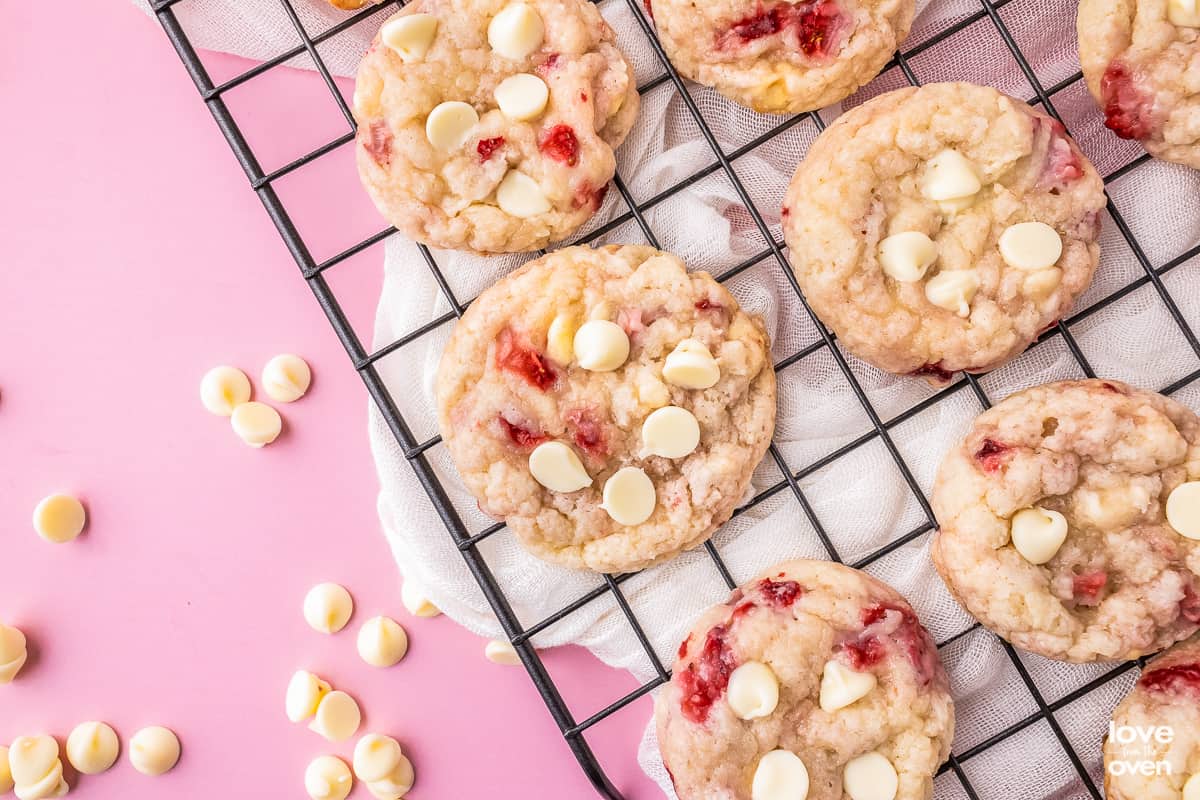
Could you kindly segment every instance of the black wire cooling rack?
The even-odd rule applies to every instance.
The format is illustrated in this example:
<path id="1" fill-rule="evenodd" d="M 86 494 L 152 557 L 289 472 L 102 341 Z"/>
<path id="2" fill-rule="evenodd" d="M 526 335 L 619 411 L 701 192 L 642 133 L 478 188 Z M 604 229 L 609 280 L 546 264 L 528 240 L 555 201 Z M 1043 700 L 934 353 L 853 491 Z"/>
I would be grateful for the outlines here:
<path id="1" fill-rule="evenodd" d="M 669 680 L 669 669 L 658 656 L 620 587 L 632 575 L 606 575 L 598 586 L 535 624 L 522 625 L 477 545 L 504 528 L 498 524 L 472 534 L 448 497 L 425 453 L 441 440 L 439 436 L 418 441 L 377 371 L 379 360 L 462 316 L 468 301 L 457 298 L 430 251 L 418 247 L 452 310 L 372 352 L 366 349 L 326 280 L 325 272 L 396 233 L 386 228 L 326 260 L 315 260 L 273 183 L 354 140 L 354 118 L 318 48 L 371 16 L 381 20 L 404 3 L 392 0 L 358 11 L 318 34 L 308 31 L 291 0 L 278 0 L 300 39 L 297 45 L 219 84 L 213 81 L 173 9 L 185 0 L 151 0 L 152 8 L 250 182 L 359 373 L 367 389 L 517 652 L 579 764 L 602 797 L 622 798 L 591 749 L 586 736 L 595 726 Z M 784 476 L 735 512 L 740 514 L 777 494 L 791 492 L 831 560 L 845 560 L 807 498 L 800 482 L 856 449 L 878 442 L 885 448 L 920 507 L 924 522 L 850 565 L 862 569 L 933 530 L 936 524 L 929 502 L 892 437 L 893 429 L 964 389 L 985 409 L 992 404 L 979 376 L 966 375 L 893 417 L 882 417 L 832 337 L 809 308 L 785 259 L 783 242 L 774 236 L 731 162 L 807 119 L 820 131 L 827 125 L 818 112 L 789 117 L 740 147 L 723 149 L 682 79 L 671 66 L 637 0 L 626 0 L 664 72 L 638 89 L 644 94 L 660 87 L 677 92 L 712 153 L 711 163 L 654 196 L 637 203 L 619 174 L 612 181 L 628 209 L 578 242 L 589 243 L 632 220 L 650 244 L 660 244 L 644 213 L 716 172 L 726 176 L 768 247 L 718 276 L 724 282 L 763 262 L 780 270 L 818 333 L 817 340 L 775 363 L 778 372 L 819 351 L 826 350 L 852 389 L 871 429 L 800 469 L 791 467 L 773 442 L 768 455 Z M 608 593 L 632 629 L 656 675 L 652 679 L 587 718 L 576 720 L 532 645 L 531 638 Z M 349 125 L 344 133 L 274 171 L 265 172 L 225 101 L 226 92 L 307 54 Z M 953 753 L 939 774 L 953 773 L 961 787 L 950 794 L 976 799 L 989 796 L 978 777 L 973 785 L 964 764 L 1038 724 L 1046 723 L 1077 775 L 1068 785 L 1054 789 L 1053 798 L 1102 798 L 1097 781 L 1056 717 L 1072 704 L 1137 666 L 1134 662 L 1113 667 L 1053 701 L 1048 700 L 1025 663 L 1008 643 L 998 640 L 1036 709 L 983 739 Z M 1059 336 L 1084 376 L 1096 376 L 1070 328 L 1146 286 L 1162 304 L 1197 358 L 1197 369 L 1159 389 L 1173 394 L 1200 378 L 1200 341 L 1162 280 L 1166 273 L 1200 254 L 1199 245 L 1158 264 L 1153 263 L 1110 197 L 1106 210 L 1137 264 L 1137 271 L 1125 285 L 1047 330 L 1032 347 Z M 1059 93 L 1081 84 L 1079 72 L 1048 86 L 1042 83 L 1000 11 L 1014 0 L 969 0 L 978 3 L 950 25 L 896 55 L 883 71 L 898 70 L 910 85 L 921 84 L 910 62 L 950 37 L 976 24 L 990 24 L 1034 92 L 1027 100 L 1064 122 L 1053 101 Z M 715 545 L 710 541 L 703 547 L 729 590 L 737 584 Z M 1107 186 L 1150 162 L 1143 152 L 1107 174 Z M 939 644 L 942 649 L 980 628 L 976 623 Z M 1025 787 L 1022 800 L 1048 795 L 1039 787 Z"/>

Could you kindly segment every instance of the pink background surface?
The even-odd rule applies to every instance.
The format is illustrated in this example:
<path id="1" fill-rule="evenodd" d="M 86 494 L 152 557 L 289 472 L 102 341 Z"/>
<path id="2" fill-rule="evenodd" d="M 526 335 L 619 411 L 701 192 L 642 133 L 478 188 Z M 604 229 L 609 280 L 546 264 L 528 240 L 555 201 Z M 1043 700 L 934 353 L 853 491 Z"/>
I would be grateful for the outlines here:
<path id="1" fill-rule="evenodd" d="M 523 671 L 484 661 L 481 641 L 446 618 L 413 620 L 399 603 L 399 580 L 374 513 L 376 480 L 366 441 L 366 393 L 157 23 L 119 3 L 9 4 L 0 41 L 1 148 L 5 155 L 0 232 L 0 343 L 0 620 L 26 630 L 33 654 L 15 683 L 0 687 L 0 742 L 38 731 L 64 737 L 79 720 L 102 719 L 115 726 L 124 741 L 143 724 L 164 724 L 178 731 L 185 750 L 178 769 L 163 778 L 141 777 L 124 759 L 108 774 L 80 779 L 70 795 L 79 798 L 304 797 L 302 772 L 310 759 L 327 751 L 349 757 L 353 743 L 331 744 L 283 716 L 283 689 L 295 668 L 310 668 L 360 699 L 367 730 L 394 734 L 413 757 L 418 776 L 414 799 L 594 796 Z M 198 403 L 198 378 L 217 362 L 237 364 L 255 379 L 268 357 L 287 350 L 304 355 L 314 367 L 314 387 L 303 401 L 283 408 L 285 435 L 263 451 L 249 449 Z M 345 147 L 279 191 L 298 208 L 297 221 L 322 258 L 383 226 L 359 193 L 341 192 L 356 180 Z M 339 131 L 336 111 L 323 123 L 299 123 L 315 90 L 310 74 L 277 69 L 256 97 L 243 90 L 230 106 L 253 108 L 252 144 L 273 144 L 282 164 Z M 581 650 L 567 649 L 545 655 L 580 720 L 636 685 L 628 675 L 607 669 Z M 636 765 L 636 745 L 650 708 L 644 699 L 598 727 L 592 741 L 615 782 L 633 797 L 658 796 Z M 90 509 L 90 528 L 72 544 L 52 546 L 33 534 L 29 516 L 40 497 L 59 490 L 77 493 Z M 380 612 L 396 617 L 410 632 L 410 656 L 391 670 L 371 669 L 357 658 L 353 638 L 358 623 Z M 356 597 L 356 617 L 342 634 L 329 638 L 308 630 L 299 612 L 304 591 L 320 579 L 343 582 Z M 377 249 L 337 269 L 330 280 L 366 340 L 382 267 Z M 208 55 L 216 74 L 233 75 L 247 63 Z M 328 202 L 332 182 L 348 201 Z"/>

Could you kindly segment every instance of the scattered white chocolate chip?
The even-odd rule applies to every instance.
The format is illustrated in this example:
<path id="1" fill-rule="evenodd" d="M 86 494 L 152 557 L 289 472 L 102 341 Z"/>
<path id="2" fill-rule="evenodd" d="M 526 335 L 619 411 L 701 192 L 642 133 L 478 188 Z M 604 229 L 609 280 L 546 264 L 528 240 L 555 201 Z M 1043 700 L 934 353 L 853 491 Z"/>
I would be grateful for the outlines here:
<path id="1" fill-rule="evenodd" d="M 270 398 L 279 402 L 289 403 L 298 400 L 307 392 L 311 382 L 311 371 L 309 365 L 301 357 L 291 354 L 280 354 L 269 360 L 263 369 L 261 377 L 264 391 Z"/>
<path id="2" fill-rule="evenodd" d="M 314 715 L 321 701 L 331 690 L 330 684 L 311 672 L 300 670 L 295 672 L 290 680 L 286 691 L 285 708 L 288 719 L 293 722 L 300 722 Z"/>
<path id="3" fill-rule="evenodd" d="M 324 755 L 316 758 L 306 768 L 304 778 L 306 792 L 312 800 L 345 800 L 354 785 L 350 769 L 341 759 L 331 755 Z"/>
<path id="4" fill-rule="evenodd" d="M 438 27 L 438 19 L 432 15 L 423 13 L 416 13 L 395 17 L 384 24 L 380 30 L 381 41 L 388 47 L 397 53 L 406 64 L 422 59 L 431 47 Z"/>
<path id="5" fill-rule="evenodd" d="M 809 778 L 807 769 L 802 760 L 794 752 L 778 749 L 767 753 L 759 761 L 752 780 L 751 793 L 752 800 L 806 800 L 809 789 Z"/>
<path id="6" fill-rule="evenodd" d="M 75 497 L 64 494 L 53 494 L 40 501 L 33 512 L 33 527 L 40 536 L 47 541 L 55 543 L 65 543 L 73 540 L 81 533 L 86 523 L 86 512 L 81 502 Z"/>
<path id="7" fill-rule="evenodd" d="M 1013 546 L 1023 558 L 1032 564 L 1039 565 L 1050 561 L 1065 542 L 1068 532 L 1068 524 L 1064 516 L 1059 512 L 1039 507 L 1021 509 L 1011 519 L 1011 538 Z"/>
<path id="8" fill-rule="evenodd" d="M 1182 800 L 1200 800 L 1200 774 L 1193 774 L 1184 785 L 1182 791 Z"/>
<path id="9" fill-rule="evenodd" d="M 319 703 L 314 717 L 308 728 L 330 741 L 343 741 L 353 736 L 357 731 L 361 722 L 361 711 L 356 701 L 348 694 L 339 690 L 334 690 L 325 695 Z"/>
<path id="10" fill-rule="evenodd" d="M 353 751 L 353 770 L 356 777 L 367 784 L 382 780 L 391 775 L 400 761 L 402 754 L 401 748 L 396 740 L 388 736 L 369 733 L 360 738 Z"/>
<path id="11" fill-rule="evenodd" d="M 531 54 L 541 46 L 544 36 L 544 23 L 539 13 L 527 3 L 516 2 L 507 6 L 494 17 L 489 24 L 487 32 L 489 44 L 494 51 L 503 57 L 512 60 L 520 60 Z"/>
<path id="12" fill-rule="evenodd" d="M 408 612 L 416 617 L 427 618 L 435 617 L 441 614 L 441 610 L 419 591 L 415 583 L 406 579 L 401 588 L 401 597 L 402 603 Z"/>
<path id="13" fill-rule="evenodd" d="M 575 317 L 567 312 L 555 316 L 548 329 L 547 336 L 547 353 L 552 360 L 563 365 L 569 364 L 574 359 L 574 346 L 573 341 L 577 329 Z"/>
<path id="14" fill-rule="evenodd" d="M 615 323 L 607 320 L 593 319 L 582 324 L 575 333 L 573 341 L 574 354 L 581 367 L 590 371 L 601 372 L 613 371 L 621 366 L 628 358 L 630 347 L 629 339 L 623 328 Z"/>
<path id="15" fill-rule="evenodd" d="M 360 656 L 367 664 L 378 667 L 391 667 L 404 658 L 408 648 L 408 638 L 404 629 L 393 619 L 381 615 L 370 619 L 361 626 L 357 636 L 357 648 Z"/>
<path id="16" fill-rule="evenodd" d="M 9 768 L 18 800 L 41 800 L 65 795 L 69 788 L 63 777 L 63 767 L 59 754 L 59 746 L 55 738 L 45 735 L 19 736 L 10 745 L 8 755 Z"/>
<path id="17" fill-rule="evenodd" d="M 14 786 L 11 770 L 9 763 L 9 748 L 0 744 L 0 795 L 4 795 L 13 790 Z"/>
<path id="18" fill-rule="evenodd" d="M 612 475 L 604 485 L 602 494 L 603 500 L 601 506 L 613 520 L 622 525 L 631 526 L 643 523 L 651 516 L 656 504 L 656 492 L 652 481 L 642 469 L 637 467 L 624 467 Z"/>
<path id="19" fill-rule="evenodd" d="M 1188 539 L 1200 540 L 1200 481 L 1189 481 L 1174 488 L 1169 495 L 1166 504 L 1166 517 L 1169 524 L 1176 532 Z M 0 640 L 0 660 L 3 660 L 2 638 Z"/>
<path id="20" fill-rule="evenodd" d="M 379 780 L 369 783 L 367 787 L 371 794 L 378 800 L 400 800 L 410 791 L 415 781 L 415 772 L 412 764 L 406 755 L 401 754 L 397 765 L 389 775 Z"/>
<path id="21" fill-rule="evenodd" d="M 1062 255 L 1062 239 L 1054 228 L 1042 222 L 1033 221 L 1015 224 L 1007 228 L 1000 236 L 998 244 L 1001 256 L 1008 265 L 1014 268 L 1029 271 L 1038 271 L 1054 266 Z"/>
<path id="22" fill-rule="evenodd" d="M 179 741 L 174 732 L 162 726 L 150 726 L 142 729 L 135 733 L 129 742 L 129 759 L 136 770 L 143 774 L 153 776 L 161 775 L 173 769 L 179 760 L 181 749 Z"/>
<path id="23" fill-rule="evenodd" d="M 306 594 L 303 604 L 303 615 L 310 627 L 319 632 L 329 634 L 338 632 L 347 624 L 353 612 L 353 600 L 348 591 L 341 585 L 329 582 L 323 582 L 312 587 Z"/>
<path id="24" fill-rule="evenodd" d="M 846 765 L 843 772 L 843 788 L 852 800 L 895 800 L 899 785 L 897 772 L 889 760 L 879 752 L 870 752 L 850 760 Z"/>
<path id="25" fill-rule="evenodd" d="M 484 652 L 487 659 L 494 663 L 511 666 L 519 665 L 521 663 L 520 658 L 514 647 L 508 641 L 494 640 L 490 640 L 486 643 Z"/>
<path id="26" fill-rule="evenodd" d="M 282 420 L 278 412 L 270 406 L 260 402 L 252 401 L 237 406 L 230 417 L 233 430 L 246 444 L 256 448 L 260 448 L 274 441 L 282 431 Z"/>
<path id="27" fill-rule="evenodd" d="M 642 432 L 642 451 L 640 456 L 654 455 L 672 459 L 685 457 L 695 450 L 700 440 L 700 428 L 695 416 L 688 410 L 675 406 L 665 406 L 654 411 L 643 421 Z"/>
<path id="28" fill-rule="evenodd" d="M 876 676 L 872 673 L 855 671 L 835 660 L 829 660 L 823 670 L 819 694 L 819 705 L 823 711 L 832 712 L 851 705 L 871 692 L 877 684 Z"/>
<path id="29" fill-rule="evenodd" d="M 884 273 L 895 280 L 903 282 L 913 282 L 921 280 L 938 255 L 937 245 L 926 234 L 916 231 L 907 231 L 887 237 L 880 242 L 879 251 L 879 263 Z"/>
<path id="30" fill-rule="evenodd" d="M 66 744 L 66 754 L 69 762 L 80 774 L 91 775 L 100 774 L 111 768 L 118 758 L 120 746 L 118 736 L 113 729 L 105 723 L 96 721 L 82 722 L 74 728 L 69 735 Z"/>
<path id="31" fill-rule="evenodd" d="M 738 718 L 748 720 L 767 716 L 775 710 L 779 697 L 779 685 L 775 674 L 768 665 L 757 661 L 749 661 L 737 667 L 729 677 L 727 692 L 727 700 L 730 707 Z"/>
<path id="32" fill-rule="evenodd" d="M 223 365 L 210 369 L 202 378 L 200 385 L 200 396 L 202 403 L 207 410 L 216 415 L 229 417 L 238 405 L 249 401 L 251 394 L 251 384 L 245 373 L 235 367 Z"/>
<path id="33" fill-rule="evenodd" d="M 540 443 L 530 454 L 528 463 L 530 471 L 535 480 L 549 490 L 564 493 L 574 492 L 592 484 L 592 478 L 588 475 L 579 458 L 569 446 L 557 441 Z"/>
<path id="34" fill-rule="evenodd" d="M 1024 278 L 1023 289 L 1026 294 L 1038 298 L 1047 296 L 1060 285 L 1062 277 L 1062 270 L 1056 267 L 1035 271 Z"/>
<path id="35" fill-rule="evenodd" d="M 527 175 L 516 170 L 510 170 L 505 176 L 496 189 L 497 204 L 503 212 L 515 217 L 527 218 L 548 212 L 552 207 L 537 182 Z"/>
<path id="36" fill-rule="evenodd" d="M 953 312 L 963 318 L 970 317 L 970 304 L 979 287 L 979 276 L 972 270 L 954 270 L 938 273 L 926 283 L 925 293 L 928 300 L 934 305 Z"/>
<path id="37" fill-rule="evenodd" d="M 26 637 L 19 629 L 0 623 L 0 685 L 11 683 L 26 662 L 28 653 Z"/>
<path id="38" fill-rule="evenodd" d="M 494 97 L 501 112 L 508 118 L 515 121 L 527 121 L 538 117 L 546 108 L 549 98 L 549 91 L 545 82 L 538 76 L 526 73 L 509 76 L 497 86 L 494 92 Z"/>
<path id="39" fill-rule="evenodd" d="M 1167 11 L 1168 18 L 1171 23 L 1180 27 L 1200 28 L 1200 3 L 1196 0 L 1168 0 Z M 1200 787 L 1196 790 L 1200 793 Z M 1190 797 L 1184 800 L 1192 800 Z"/>
<path id="40" fill-rule="evenodd" d="M 704 343 L 694 339 L 683 339 L 666 358 L 662 371 L 664 379 L 671 384 L 688 389 L 708 389 L 720 379 L 720 368 Z"/>
<path id="41" fill-rule="evenodd" d="M 447 151 L 455 150 L 463 146 L 470 137 L 479 121 L 478 114 L 471 105 L 460 101 L 446 101 L 435 106 L 426 119 L 426 137 L 435 148 Z"/>
<path id="42" fill-rule="evenodd" d="M 958 151 L 947 149 L 936 155 L 928 162 L 921 189 L 925 197 L 938 203 L 946 211 L 959 211 L 969 205 L 971 200 L 980 190 L 982 185 L 974 165 Z"/>

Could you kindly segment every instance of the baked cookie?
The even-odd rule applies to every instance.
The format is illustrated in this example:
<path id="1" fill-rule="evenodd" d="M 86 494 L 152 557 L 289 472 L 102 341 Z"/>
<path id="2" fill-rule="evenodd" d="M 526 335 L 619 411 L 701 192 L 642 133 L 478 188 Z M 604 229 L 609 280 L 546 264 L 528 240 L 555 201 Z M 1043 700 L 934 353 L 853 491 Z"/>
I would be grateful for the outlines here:
<path id="1" fill-rule="evenodd" d="M 356 10 L 380 1 L 381 0 L 328 0 L 329 4 L 334 7 L 341 10 Z"/>
<path id="2" fill-rule="evenodd" d="M 1039 333 L 1059 319 L 1089 283 L 1098 259 L 1099 212 L 1105 207 L 1102 180 L 1057 121 L 993 89 L 962 83 L 945 83 L 892 91 L 844 114 L 817 138 L 792 179 L 782 211 L 784 232 L 796 276 L 812 308 L 850 352 L 888 372 L 920 375 L 937 384 L 948 383 L 954 372 L 990 370 L 1021 352 Z"/>
<path id="3" fill-rule="evenodd" d="M 1104 743 L 1105 795 L 1108 800 L 1200 800 L 1200 643 L 1200 639 L 1193 637 L 1150 661 L 1132 690 L 1114 710 L 1109 731 Z"/>
<path id="4" fill-rule="evenodd" d="M 703 543 L 744 498 L 753 472 L 770 443 L 775 417 L 775 378 L 763 322 L 742 312 L 733 296 L 705 272 L 688 273 L 679 258 L 646 246 L 568 247 L 531 262 L 478 296 L 455 327 L 440 364 L 436 388 L 440 429 L 459 472 L 484 512 L 502 519 L 533 554 L 563 565 L 609 572 L 633 571 Z"/>
<path id="5" fill-rule="evenodd" d="M 1154 157 L 1200 169 L 1200 28 L 1200 9 L 1195 0 L 1081 0 L 1077 18 L 1080 61 L 1088 88 L 1104 112 L 1106 125 L 1122 138 L 1139 140 Z"/>
<path id="6" fill-rule="evenodd" d="M 572 233 L 598 209 L 615 171 L 614 150 L 630 131 L 640 103 L 632 68 L 615 43 L 615 34 L 590 1 L 574 0 L 413 0 L 384 24 L 360 64 L 354 96 L 354 112 L 358 127 L 356 155 L 361 180 L 382 214 L 407 236 L 435 247 L 491 253 L 535 250 Z"/>
<path id="7" fill-rule="evenodd" d="M 1136 658 L 1163 648 L 1194 633 L 1200 625 L 1200 422 L 1192 411 L 1166 397 L 1113 381 L 1083 380 L 1045 384 L 1013 395 L 978 416 L 965 438 L 943 461 L 933 488 L 932 503 L 940 528 L 933 539 L 932 556 L 951 593 L 984 625 L 1018 646 L 1053 659 L 1076 662 Z"/>
<path id="8" fill-rule="evenodd" d="M 907 602 L 894 589 L 863 572 L 830 562 L 799 560 L 777 566 L 734 592 L 726 603 L 705 611 L 680 647 L 672 678 L 656 698 L 656 720 L 660 749 L 680 800 L 791 798 L 801 800 L 921 800 L 932 796 L 934 773 L 950 752 L 955 718 L 947 680 L 934 643 Z"/>
<path id="9" fill-rule="evenodd" d="M 914 14 L 914 0 L 728 0 L 700 3 L 690 0 L 645 0 L 666 54 L 682 75 L 713 88 L 741 104 L 765 113 L 796 113 L 824 107 L 843 99 L 876 76 L 908 34 Z"/>

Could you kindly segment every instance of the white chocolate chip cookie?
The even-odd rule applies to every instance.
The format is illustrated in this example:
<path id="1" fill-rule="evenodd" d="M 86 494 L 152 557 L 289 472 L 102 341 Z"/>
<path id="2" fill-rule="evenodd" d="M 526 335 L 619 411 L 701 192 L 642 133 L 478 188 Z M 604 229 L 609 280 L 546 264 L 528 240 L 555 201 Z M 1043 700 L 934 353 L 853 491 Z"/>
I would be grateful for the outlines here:
<path id="1" fill-rule="evenodd" d="M 768 447 L 775 420 L 775 380 L 762 321 L 743 313 L 726 289 L 704 272 L 688 273 L 679 258 L 644 246 L 568 247 L 531 262 L 477 297 L 456 326 L 441 361 L 436 385 L 440 429 L 460 474 L 484 512 L 503 520 L 534 555 L 568 566 L 608 572 L 632 571 L 703 543 L 745 497 L 752 473 Z M 666 368 L 681 347 L 686 351 L 683 367 Z"/>
<path id="2" fill-rule="evenodd" d="M 795 274 L 815 312 L 852 353 L 882 369 L 944 383 L 958 370 L 985 371 L 1015 356 L 1066 312 L 1089 283 L 1098 260 L 1099 213 L 1106 206 L 1101 179 L 1057 121 L 1021 102 L 988 88 L 958 82 L 897 90 L 881 96 L 841 116 L 814 143 L 792 180 L 783 208 L 784 230 Z"/>
<path id="3" fill-rule="evenodd" d="M 820 108 L 839 101 L 876 76 L 907 35 L 914 15 L 914 0 L 719 0 L 699 4 L 691 0 L 644 0 L 652 15 L 663 47 L 678 70 L 687 77 L 714 88 L 743 105 L 766 113 L 795 113 Z"/>
<path id="4" fill-rule="evenodd" d="M 1046 384 L 1015 394 L 979 416 L 964 439 L 943 461 L 933 489 L 932 504 L 940 526 L 931 546 L 934 562 L 952 593 L 981 623 L 1018 646 L 1053 659 L 1076 662 L 1135 658 L 1162 649 L 1200 629 L 1200 542 L 1185 535 L 1200 513 L 1186 498 L 1200 476 L 1200 421 L 1192 411 L 1168 398 L 1113 381 L 1081 380 Z M 1171 501 L 1178 492 L 1184 504 Z"/>
<path id="5" fill-rule="evenodd" d="M 954 725 L 953 705 L 936 647 L 909 604 L 895 590 L 863 572 L 830 562 L 798 560 L 777 566 L 734 592 L 727 602 L 705 611 L 681 646 L 671 681 L 656 698 L 656 720 L 660 749 L 680 800 L 760 800 L 767 798 L 928 800 L 933 794 L 933 776 L 950 751 Z"/>
<path id="6" fill-rule="evenodd" d="M 1106 125 L 1122 138 L 1139 140 L 1152 156 L 1200 169 L 1200 7 L 1195 0 L 1081 0 L 1077 20 L 1080 60 L 1086 84 L 1104 113 Z"/>
<path id="7" fill-rule="evenodd" d="M 579 0 L 414 0 L 385 22 L 359 66 L 353 108 L 358 125 L 357 160 L 361 179 L 382 214 L 397 228 L 417 241 L 436 247 L 490 253 L 534 250 L 570 235 L 598 209 L 615 170 L 614 149 L 624 140 L 635 118 L 640 101 L 632 69 L 616 45 L 614 33 L 591 2 Z"/>

